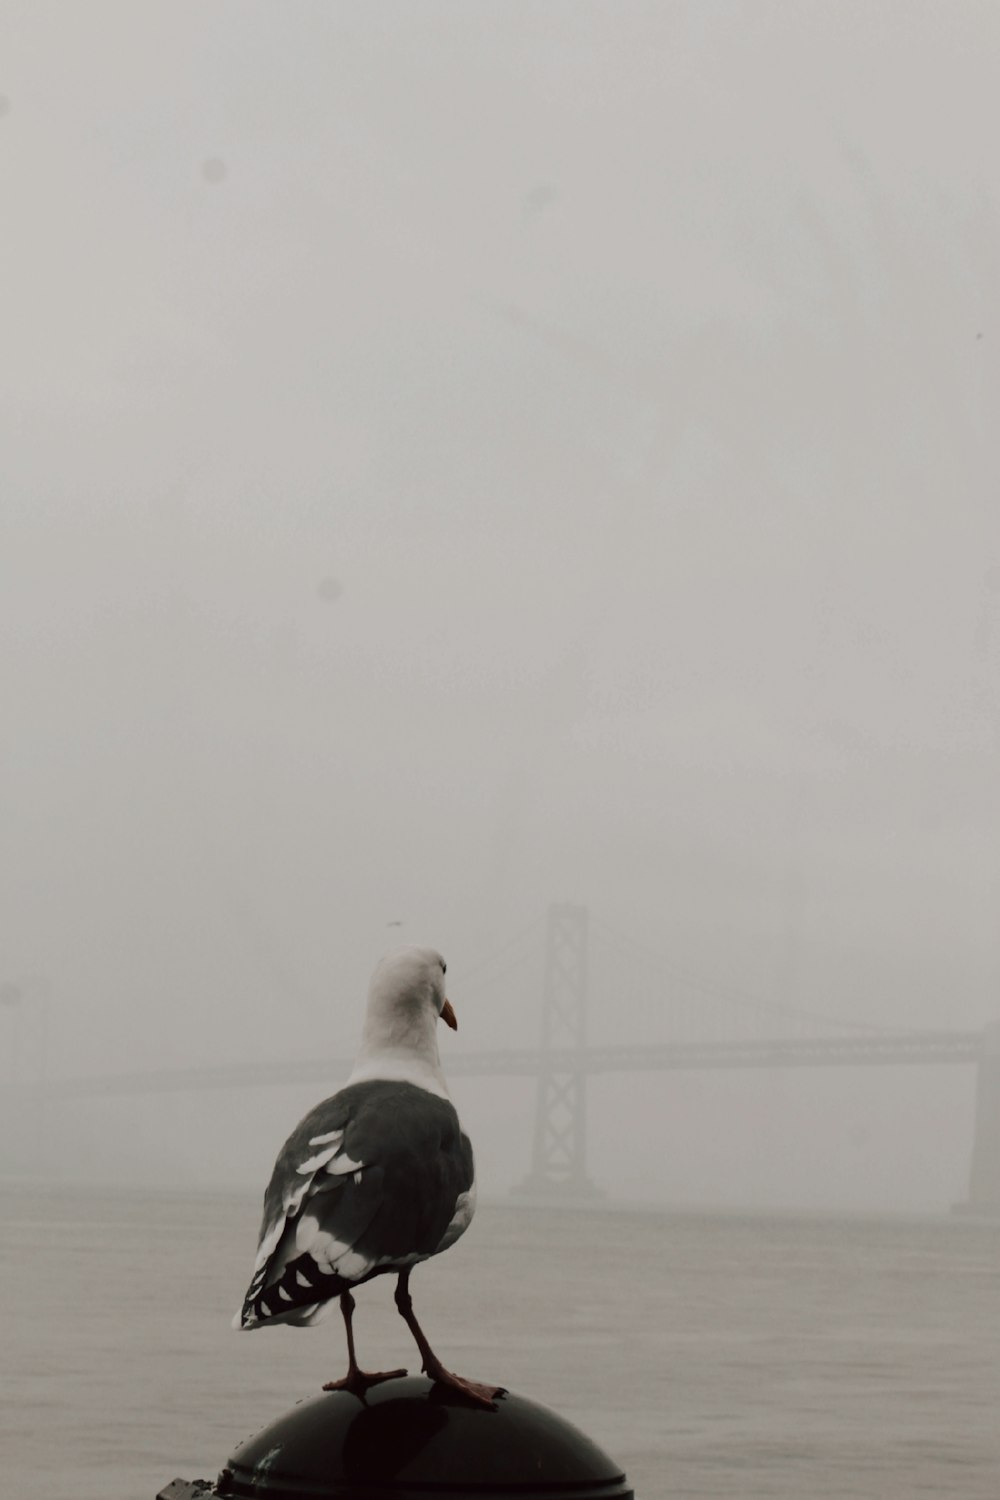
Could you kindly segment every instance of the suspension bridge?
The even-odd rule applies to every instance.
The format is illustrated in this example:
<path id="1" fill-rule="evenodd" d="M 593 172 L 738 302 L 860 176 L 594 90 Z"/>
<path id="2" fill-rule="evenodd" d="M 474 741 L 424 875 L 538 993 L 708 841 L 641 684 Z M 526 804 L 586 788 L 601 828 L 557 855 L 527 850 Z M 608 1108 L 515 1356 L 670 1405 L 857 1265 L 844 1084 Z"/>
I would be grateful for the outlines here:
<path id="1" fill-rule="evenodd" d="M 1000 1211 L 1000 1023 L 981 1029 L 891 1029 L 756 998 L 664 968 L 664 958 L 592 919 L 584 906 L 554 903 L 541 919 L 463 981 L 463 997 L 492 989 L 510 996 L 518 985 L 540 994 L 540 1037 L 536 1047 L 448 1052 L 448 1074 L 453 1077 L 520 1076 L 537 1080 L 531 1164 L 521 1191 L 582 1197 L 594 1192 L 587 1168 L 587 1083 L 592 1076 L 690 1070 L 962 1064 L 975 1068 L 976 1100 L 967 1207 L 986 1212 Z M 40 1101 L 299 1084 L 312 1081 L 326 1085 L 348 1074 L 351 1058 L 318 1057 L 50 1079 L 44 1075 L 43 1003 L 37 986 L 0 983 L 0 1008 L 15 1016 L 13 1051 L 8 1053 L 8 1074 Z M 656 1009 L 662 1033 L 664 1019 L 670 1040 L 607 1044 L 589 1040 L 590 996 L 607 993 L 614 980 L 600 965 L 644 952 L 654 988 L 647 991 L 647 1010 Z M 630 990 L 630 1013 L 642 1011 Z"/>

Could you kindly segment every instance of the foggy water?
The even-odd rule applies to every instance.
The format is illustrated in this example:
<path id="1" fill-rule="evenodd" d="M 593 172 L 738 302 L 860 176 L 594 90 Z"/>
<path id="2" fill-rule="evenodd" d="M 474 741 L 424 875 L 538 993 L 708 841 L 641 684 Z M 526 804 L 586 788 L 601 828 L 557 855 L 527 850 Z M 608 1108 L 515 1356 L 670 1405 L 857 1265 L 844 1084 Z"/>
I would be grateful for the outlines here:
<path id="1" fill-rule="evenodd" d="M 464 1242 L 414 1276 L 415 1303 L 434 1346 L 462 1374 L 497 1380 L 558 1410 L 584 1428 L 626 1468 L 639 1496 L 891 1500 L 918 1495 L 995 1498 L 1000 1480 L 1000 1226 L 958 1221 L 788 1218 L 528 1210 L 483 1207 Z M 0 1275 L 3 1339 L 0 1415 L 5 1494 L 40 1500 L 150 1500 L 171 1477 L 213 1477 L 238 1441 L 344 1368 L 340 1319 L 313 1331 L 280 1329 L 239 1336 L 228 1327 L 252 1259 L 258 1204 L 242 1196 L 153 1195 L 10 1186 L 0 1191 Z M 385 1283 L 362 1289 L 356 1325 L 362 1362 L 372 1367 L 417 1363 Z"/>

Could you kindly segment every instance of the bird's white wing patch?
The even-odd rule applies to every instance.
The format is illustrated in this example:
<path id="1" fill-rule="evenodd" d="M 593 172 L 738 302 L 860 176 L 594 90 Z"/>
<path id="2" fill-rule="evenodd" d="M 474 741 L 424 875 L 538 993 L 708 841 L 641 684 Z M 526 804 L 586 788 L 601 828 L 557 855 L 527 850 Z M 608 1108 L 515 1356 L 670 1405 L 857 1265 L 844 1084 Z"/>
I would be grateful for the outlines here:
<path id="1" fill-rule="evenodd" d="M 300 1252 L 310 1250 L 315 1239 L 320 1231 L 319 1219 L 314 1214 L 304 1213 L 295 1226 L 295 1247 Z"/>
<path id="2" fill-rule="evenodd" d="M 301 1175 L 313 1176 L 322 1166 L 330 1161 L 337 1151 L 338 1147 L 334 1144 L 327 1147 L 297 1166 L 295 1171 Z"/>
<path id="3" fill-rule="evenodd" d="M 320 1146 L 330 1144 L 337 1146 L 343 1138 L 344 1130 L 340 1129 L 321 1135 L 311 1138 L 309 1142 L 309 1146 Z"/>
<path id="4" fill-rule="evenodd" d="M 351 1244 L 339 1239 L 329 1231 L 321 1228 L 319 1221 L 313 1214 L 305 1213 L 296 1226 L 295 1237 L 296 1250 L 308 1254 L 325 1274 L 334 1273 L 354 1282 L 366 1275 L 376 1263 L 374 1259 L 356 1251 Z"/>
<path id="5" fill-rule="evenodd" d="M 332 1159 L 326 1161 L 325 1170 L 329 1175 L 348 1175 L 364 1168 L 365 1162 L 352 1159 L 346 1152 L 341 1154 L 331 1154 Z"/>
<path id="6" fill-rule="evenodd" d="M 452 1218 L 434 1254 L 440 1253 L 456 1242 L 469 1226 L 475 1211 L 477 1196 L 477 1188 L 474 1180 L 468 1191 L 458 1196 Z"/>
<path id="7" fill-rule="evenodd" d="M 286 1223 L 286 1218 L 283 1214 L 274 1220 L 265 1232 L 260 1241 L 252 1273 L 252 1283 L 263 1278 L 261 1274 L 278 1243 Z"/>

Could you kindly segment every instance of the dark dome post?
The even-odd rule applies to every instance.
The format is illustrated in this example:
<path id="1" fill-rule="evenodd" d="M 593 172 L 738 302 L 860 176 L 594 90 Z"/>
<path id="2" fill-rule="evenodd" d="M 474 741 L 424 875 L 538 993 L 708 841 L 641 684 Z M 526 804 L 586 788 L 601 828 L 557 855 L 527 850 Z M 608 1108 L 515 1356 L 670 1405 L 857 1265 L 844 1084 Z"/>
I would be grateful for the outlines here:
<path id="1" fill-rule="evenodd" d="M 633 1493 L 620 1466 L 568 1421 L 535 1402 L 508 1392 L 497 1399 L 492 1412 L 423 1377 L 409 1377 L 380 1384 L 361 1397 L 342 1390 L 326 1393 L 301 1402 L 237 1448 L 214 1482 L 176 1480 L 161 1491 L 158 1500 L 322 1500 L 431 1500 L 438 1496 L 461 1500 L 482 1495 L 499 1500 L 633 1500 Z"/>

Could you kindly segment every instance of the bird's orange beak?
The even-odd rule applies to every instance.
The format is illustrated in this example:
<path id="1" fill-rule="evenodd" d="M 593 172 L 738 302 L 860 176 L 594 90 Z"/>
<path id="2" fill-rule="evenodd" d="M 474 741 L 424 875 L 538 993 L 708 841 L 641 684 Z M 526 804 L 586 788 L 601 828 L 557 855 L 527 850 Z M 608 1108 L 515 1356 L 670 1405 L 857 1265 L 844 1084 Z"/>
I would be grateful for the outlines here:
<path id="1" fill-rule="evenodd" d="M 450 1029 L 457 1031 L 458 1025 L 456 1016 L 449 1000 L 445 999 L 441 1014 L 441 1018 L 448 1025 Z"/>

